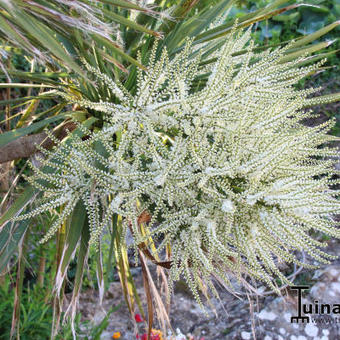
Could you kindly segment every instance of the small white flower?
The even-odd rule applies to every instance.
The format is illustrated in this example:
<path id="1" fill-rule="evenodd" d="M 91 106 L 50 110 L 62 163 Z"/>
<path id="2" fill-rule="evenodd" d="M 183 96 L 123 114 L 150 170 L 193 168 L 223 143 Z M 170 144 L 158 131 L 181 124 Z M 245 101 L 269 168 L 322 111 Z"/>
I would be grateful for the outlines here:
<path id="1" fill-rule="evenodd" d="M 222 201 L 222 208 L 221 206 L 222 211 L 226 212 L 227 213 L 233 213 L 235 209 L 234 205 L 232 201 L 228 199 L 226 199 Z"/>
<path id="2" fill-rule="evenodd" d="M 137 123 L 134 121 L 130 121 L 128 124 L 128 129 L 131 130 L 135 130 L 137 126 Z"/>
<path id="3" fill-rule="evenodd" d="M 163 186 L 165 182 L 166 176 L 164 174 L 160 174 L 154 178 L 154 183 L 155 181 L 156 185 Z"/>
<path id="4" fill-rule="evenodd" d="M 215 237 L 216 233 L 216 227 L 217 229 L 216 222 L 214 221 L 209 221 L 207 224 L 207 230 L 213 234 Z"/>
<path id="5" fill-rule="evenodd" d="M 208 175 L 212 175 L 216 170 L 216 169 L 212 167 L 208 167 L 205 169 L 205 173 Z"/>
<path id="6" fill-rule="evenodd" d="M 191 225 L 191 230 L 194 231 L 198 231 L 199 229 L 199 225 L 198 221 L 194 220 Z"/>
<path id="7" fill-rule="evenodd" d="M 254 205 L 259 199 L 263 197 L 264 193 L 262 192 L 259 193 L 250 195 L 248 195 L 246 196 L 246 200 L 247 204 L 252 205 Z"/>
<path id="8" fill-rule="evenodd" d="M 294 209 L 293 210 L 295 214 L 303 217 L 304 216 L 309 214 L 311 210 L 310 208 L 306 206 L 301 206 L 303 207 L 299 207 Z"/>
<path id="9" fill-rule="evenodd" d="M 118 195 L 113 199 L 112 203 L 112 207 L 116 209 L 119 208 L 120 204 L 122 203 L 122 199 L 120 195 Z"/>

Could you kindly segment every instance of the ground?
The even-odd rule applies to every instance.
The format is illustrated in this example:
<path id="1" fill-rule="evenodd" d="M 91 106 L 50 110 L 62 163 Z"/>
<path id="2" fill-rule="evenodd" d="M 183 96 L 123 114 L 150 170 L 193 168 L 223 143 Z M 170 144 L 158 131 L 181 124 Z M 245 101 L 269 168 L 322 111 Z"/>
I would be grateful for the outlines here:
<path id="1" fill-rule="evenodd" d="M 334 315 L 327 319 L 325 324 L 306 323 L 292 324 L 290 320 L 291 315 L 296 315 L 297 307 L 297 299 L 292 291 L 282 290 L 282 296 L 271 294 L 257 298 L 252 297 L 250 303 L 246 296 L 237 297 L 231 294 L 219 286 L 220 302 L 215 298 L 211 300 L 212 304 L 216 308 L 215 312 L 207 305 L 206 312 L 202 310 L 185 287 L 184 282 L 179 282 L 176 287 L 176 292 L 172 299 L 172 304 L 170 316 L 173 329 L 180 329 L 183 334 L 192 334 L 196 339 L 213 340 L 229 339 L 227 340 L 253 339 L 253 331 L 258 340 L 331 340 L 340 338 L 340 328 Z M 111 284 L 104 297 L 103 306 L 99 305 L 98 292 L 90 290 L 83 292 L 80 299 L 80 310 L 84 318 L 96 324 L 100 322 L 111 307 L 120 306 L 117 310 L 110 315 L 109 325 L 103 334 L 101 339 L 106 340 L 112 339 L 113 332 L 121 332 L 121 339 L 128 340 L 135 339 L 134 325 L 130 318 L 128 310 L 125 304 L 119 281 Z M 316 300 L 323 303 L 340 303 L 340 260 L 336 260 L 332 264 L 322 266 L 316 271 L 303 270 L 293 283 L 311 286 L 308 292 L 304 297 L 304 302 L 312 302 Z M 145 300 L 142 281 L 141 269 L 138 267 L 133 269 L 133 275 L 136 280 L 140 295 L 145 305 Z M 328 250 L 332 254 L 337 255 L 340 251 L 340 241 L 330 240 Z M 138 324 L 140 334 L 144 332 L 144 323 Z M 235 281 L 237 291 L 240 289 Z"/>

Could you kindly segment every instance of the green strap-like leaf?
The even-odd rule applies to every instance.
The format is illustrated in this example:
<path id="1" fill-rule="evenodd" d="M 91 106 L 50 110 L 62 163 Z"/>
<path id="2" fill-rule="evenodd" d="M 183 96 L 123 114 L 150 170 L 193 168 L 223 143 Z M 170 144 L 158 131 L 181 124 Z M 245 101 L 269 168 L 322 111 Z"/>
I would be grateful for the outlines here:
<path id="1" fill-rule="evenodd" d="M 121 56 L 127 60 L 131 63 L 143 69 L 147 69 L 145 67 L 133 58 L 120 49 L 118 45 L 117 45 L 105 38 L 104 37 L 92 35 L 93 40 L 94 40 L 100 44 L 104 45 L 107 49 L 111 50 L 111 52 L 117 54 Z"/>
<path id="2" fill-rule="evenodd" d="M 59 273 L 59 270 L 62 278 L 65 274 L 70 262 L 71 262 L 74 253 L 76 249 L 77 244 L 81 236 L 84 225 L 86 215 L 86 211 L 84 205 L 80 200 L 76 206 L 73 211 L 71 219 L 69 221 L 69 226 L 66 237 L 64 250 L 62 256 L 62 261 L 58 270 Z"/>
<path id="3" fill-rule="evenodd" d="M 77 268 L 75 277 L 74 288 L 74 293 L 78 292 L 79 293 L 80 286 L 81 284 L 82 276 L 84 269 L 85 261 L 88 249 L 90 236 L 89 228 L 88 223 L 86 218 L 85 223 L 84 227 L 83 225 L 80 243 L 80 247 L 77 259 Z"/>
<path id="4" fill-rule="evenodd" d="M 16 223 L 12 222 L 9 222 L 2 227 L 0 233 L 0 273 L 5 269 L 11 258 L 16 251 L 19 244 L 29 225 L 29 221 L 21 221 Z"/>
<path id="5" fill-rule="evenodd" d="M 29 43 L 27 39 L 14 28 L 12 24 L 10 24 L 6 18 L 2 16 L 0 11 L 0 27 L 2 31 L 6 32 L 7 36 L 12 40 L 18 42 L 21 46 L 30 50 L 33 46 Z"/>
<path id="6" fill-rule="evenodd" d="M 60 78 L 65 78 L 70 76 L 70 74 L 65 72 L 33 72 L 26 72 L 14 70 L 7 70 L 6 72 L 11 76 L 17 78 L 26 80 L 38 83 L 49 84 L 60 86 L 60 81 L 57 80 Z M 0 69 L 0 74 L 4 74 L 3 70 Z"/>
<path id="7" fill-rule="evenodd" d="M 23 105 L 27 102 L 34 99 L 45 99 L 54 98 L 55 96 L 52 89 L 52 91 L 43 93 L 41 95 L 33 96 L 22 97 L 5 100 L 0 101 L 0 106 L 4 106 L 4 105 L 21 103 L 21 105 Z"/>
<path id="8" fill-rule="evenodd" d="M 177 52 L 176 48 L 180 47 L 184 42 L 186 37 L 193 37 L 199 34 L 205 29 L 221 15 L 226 11 L 233 5 L 234 1 L 232 0 L 224 0 L 207 10 L 203 13 L 199 13 L 186 21 L 177 25 L 164 41 L 164 43 L 167 47 L 170 52 Z"/>
<path id="9" fill-rule="evenodd" d="M 14 202 L 10 207 L 0 218 L 0 231 L 2 226 L 2 225 L 13 217 L 27 205 L 33 197 L 35 193 L 35 189 L 29 186 L 24 191 Z"/>
<path id="10" fill-rule="evenodd" d="M 299 39 L 295 42 L 293 43 L 292 48 L 294 48 L 306 45 L 313 42 L 318 39 L 322 36 L 326 34 L 340 25 L 340 20 L 337 21 L 318 30 L 304 37 Z"/>
<path id="11" fill-rule="evenodd" d="M 0 83 L 0 88 L 47 88 L 55 88 L 55 86 L 48 85 L 42 84 L 37 84 L 19 83 Z"/>
<path id="12" fill-rule="evenodd" d="M 128 9 L 132 9 L 145 12 L 151 12 L 153 11 L 146 9 L 148 8 L 142 7 L 137 5 L 132 2 L 124 0 L 98 0 L 101 2 L 112 5 Z"/>
<path id="13" fill-rule="evenodd" d="M 104 8 L 102 10 L 105 15 L 113 20 L 117 23 L 128 26 L 129 27 L 137 31 L 140 31 L 157 37 L 161 37 L 160 33 L 157 32 L 147 28 L 137 23 L 111 11 L 109 11 Z"/>
<path id="14" fill-rule="evenodd" d="M 244 17 L 239 20 L 238 19 L 237 28 L 243 28 L 248 27 L 252 25 L 257 22 L 269 19 L 271 17 L 289 10 L 299 7 L 299 5 L 295 4 L 278 9 L 268 12 L 263 13 L 262 11 L 258 12 L 253 12 L 253 16 L 246 20 Z M 231 32 L 235 24 L 236 19 L 232 21 L 214 28 L 195 37 L 195 44 L 197 44 L 205 42 L 225 36 Z"/>
<path id="15" fill-rule="evenodd" d="M 22 27 L 48 50 L 53 53 L 56 57 L 64 62 L 71 69 L 82 75 L 86 78 L 86 76 L 84 72 L 73 59 L 65 50 L 60 43 L 55 37 L 55 35 L 53 31 L 32 16 L 30 16 L 17 8 L 14 13 L 18 20 L 17 21 L 20 25 Z"/>
<path id="16" fill-rule="evenodd" d="M 290 61 L 295 60 L 300 57 L 304 55 L 309 55 L 320 50 L 327 48 L 332 42 L 319 42 L 321 43 L 314 44 L 310 46 L 304 48 L 298 49 L 299 50 L 287 54 L 282 58 L 280 60 L 281 63 L 285 63 Z"/>
<path id="17" fill-rule="evenodd" d="M 17 129 L 14 129 L 10 131 L 0 134 L 0 147 L 4 146 L 20 137 L 24 136 L 28 134 L 36 131 L 49 124 L 57 121 L 61 119 L 65 118 L 66 114 L 60 114 L 58 115 L 53 117 L 47 118 L 41 121 L 32 124 L 26 127 Z"/>

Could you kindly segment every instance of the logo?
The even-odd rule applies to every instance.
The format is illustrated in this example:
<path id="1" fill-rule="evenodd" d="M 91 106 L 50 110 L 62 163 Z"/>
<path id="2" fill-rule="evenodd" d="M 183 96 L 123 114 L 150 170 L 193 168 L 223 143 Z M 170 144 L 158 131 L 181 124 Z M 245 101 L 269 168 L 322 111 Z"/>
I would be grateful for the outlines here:
<path id="1" fill-rule="evenodd" d="M 297 296 L 298 300 L 297 307 L 297 316 L 291 316 L 291 323 L 299 323 L 300 320 L 303 323 L 309 323 L 312 315 L 325 315 L 340 314 L 340 304 L 329 304 L 319 303 L 318 299 L 311 303 L 302 303 L 302 291 L 310 288 L 307 286 L 291 286 L 290 288 L 293 290 L 297 290 Z M 313 317 L 313 322 L 315 321 Z"/>
<path id="2" fill-rule="evenodd" d="M 297 311 L 298 315 L 296 316 L 292 316 L 291 319 L 291 323 L 294 323 L 295 320 L 297 323 L 301 320 L 303 324 L 306 320 L 307 323 L 309 323 L 309 316 L 302 316 L 302 290 L 309 289 L 309 287 L 307 286 L 292 286 L 291 289 L 293 290 L 297 290 L 298 292 L 298 300 Z"/>

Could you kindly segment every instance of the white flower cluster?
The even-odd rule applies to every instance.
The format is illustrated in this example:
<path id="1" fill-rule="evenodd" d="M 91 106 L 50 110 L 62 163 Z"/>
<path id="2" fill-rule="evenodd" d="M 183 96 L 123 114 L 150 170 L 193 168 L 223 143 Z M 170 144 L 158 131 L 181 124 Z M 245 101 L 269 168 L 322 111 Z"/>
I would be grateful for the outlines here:
<path id="1" fill-rule="evenodd" d="M 183 51 L 170 60 L 165 49 L 156 59 L 156 45 L 151 54 L 147 72 L 138 71 L 138 92 L 133 96 L 118 82 L 114 83 L 96 70 L 91 70 L 117 98 L 118 103 L 94 102 L 67 97 L 71 102 L 105 113 L 107 123 L 101 132 L 91 134 L 87 140 L 75 139 L 69 147 L 63 144 L 44 161 L 45 166 L 53 168 L 53 174 L 37 169 L 30 181 L 45 193 L 49 201 L 30 213 L 18 218 L 25 218 L 57 206 L 64 205 L 62 212 L 45 239 L 51 236 L 80 199 L 87 208 L 91 231 L 91 243 L 96 244 L 102 232 L 110 223 L 114 214 L 123 215 L 126 229 L 131 228 L 137 245 L 153 237 L 156 243 L 158 255 L 170 246 L 171 252 L 170 285 L 182 276 L 199 301 L 198 291 L 204 281 L 213 291 L 212 275 L 229 284 L 230 274 L 238 276 L 248 275 L 264 282 L 274 288 L 273 281 L 277 276 L 284 282 L 288 282 L 277 266 L 278 261 L 301 264 L 293 251 L 304 251 L 320 262 L 327 262 L 331 256 L 321 250 L 326 244 L 314 239 L 311 232 L 318 231 L 336 237 L 340 236 L 333 216 L 340 211 L 336 174 L 333 165 L 338 157 L 337 151 L 329 145 L 334 138 L 326 133 L 334 122 L 330 121 L 315 127 L 307 127 L 301 122 L 311 114 L 303 109 L 311 100 L 307 98 L 314 90 L 296 90 L 292 85 L 321 65 L 298 67 L 303 58 L 287 62 L 285 56 L 286 47 L 255 55 L 249 32 L 231 34 L 216 53 L 216 62 L 202 67 L 200 54 L 194 51 L 190 42 Z M 139 218 L 144 211 L 150 215 L 147 237 L 140 232 Z M 209 72 L 208 81 L 201 83 L 200 76 Z"/>

